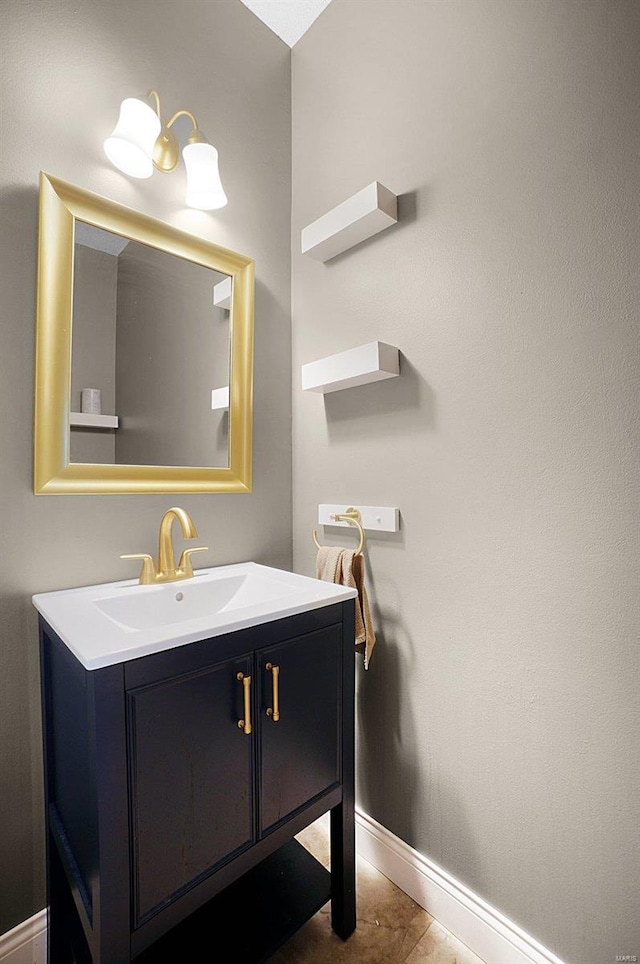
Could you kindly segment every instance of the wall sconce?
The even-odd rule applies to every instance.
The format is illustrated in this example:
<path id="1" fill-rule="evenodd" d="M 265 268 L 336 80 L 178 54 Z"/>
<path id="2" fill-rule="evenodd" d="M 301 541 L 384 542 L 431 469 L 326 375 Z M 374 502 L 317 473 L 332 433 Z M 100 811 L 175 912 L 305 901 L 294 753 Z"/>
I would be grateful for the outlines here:
<path id="1" fill-rule="evenodd" d="M 190 119 L 193 126 L 182 152 L 187 177 L 186 204 L 190 207 L 202 210 L 213 210 L 227 205 L 227 198 L 221 183 L 218 167 L 218 152 L 204 137 L 193 114 L 185 109 L 178 110 L 166 123 L 162 123 L 159 95 L 154 89 L 147 92 L 147 98 L 154 97 L 156 104 L 155 110 L 143 100 L 136 98 L 126 98 L 121 105 L 119 118 L 113 133 L 104 142 L 105 153 L 115 167 L 132 177 L 147 178 L 151 176 L 154 168 L 164 173 L 172 172 L 178 165 L 180 154 L 180 146 L 172 128 L 177 118 L 184 115 Z"/>

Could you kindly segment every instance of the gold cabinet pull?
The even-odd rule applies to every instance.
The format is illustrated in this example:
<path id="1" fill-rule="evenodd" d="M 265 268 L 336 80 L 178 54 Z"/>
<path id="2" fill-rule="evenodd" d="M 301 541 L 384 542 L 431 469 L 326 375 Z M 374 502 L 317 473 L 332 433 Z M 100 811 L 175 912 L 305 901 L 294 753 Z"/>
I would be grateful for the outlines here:
<path id="1" fill-rule="evenodd" d="M 251 734 L 252 730 L 251 719 L 251 696 L 250 692 L 251 682 L 251 677 L 239 672 L 236 678 L 243 683 L 244 703 L 244 718 L 239 720 L 237 724 L 240 729 L 247 735 Z"/>
<path id="2" fill-rule="evenodd" d="M 280 718 L 279 707 L 279 674 L 280 670 L 279 666 L 275 665 L 268 661 L 265 666 L 266 670 L 272 672 L 273 694 L 273 707 L 267 708 L 266 713 L 274 722 L 278 722 Z"/>

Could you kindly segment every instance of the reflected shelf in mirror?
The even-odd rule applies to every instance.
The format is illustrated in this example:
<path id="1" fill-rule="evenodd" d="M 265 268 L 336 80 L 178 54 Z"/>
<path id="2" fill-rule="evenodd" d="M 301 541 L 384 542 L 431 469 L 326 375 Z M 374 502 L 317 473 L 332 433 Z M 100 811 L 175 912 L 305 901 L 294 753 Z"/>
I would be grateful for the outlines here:
<path id="1" fill-rule="evenodd" d="M 69 416 L 70 422 L 70 427 L 101 429 L 117 429 L 119 421 L 118 416 L 102 414 L 95 414 L 71 411 Z"/>

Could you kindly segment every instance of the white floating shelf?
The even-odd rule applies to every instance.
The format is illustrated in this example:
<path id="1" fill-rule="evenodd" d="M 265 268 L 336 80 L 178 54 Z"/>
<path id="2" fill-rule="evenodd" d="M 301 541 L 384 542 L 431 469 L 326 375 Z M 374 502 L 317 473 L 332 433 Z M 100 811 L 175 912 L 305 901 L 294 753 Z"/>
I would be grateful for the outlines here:
<path id="1" fill-rule="evenodd" d="M 119 421 L 118 416 L 112 415 L 94 414 L 74 412 L 70 412 L 70 426 L 101 429 L 117 429 Z"/>
<path id="2" fill-rule="evenodd" d="M 227 277 L 221 282 L 215 285 L 213 289 L 213 302 L 214 306 L 229 309 L 231 308 L 232 286 L 232 277 Z"/>
<path id="3" fill-rule="evenodd" d="M 211 403 L 212 410 L 221 410 L 229 408 L 229 385 L 218 389 L 212 390 Z"/>
<path id="4" fill-rule="evenodd" d="M 399 509 L 395 507 L 364 506 L 351 503 L 339 505 L 323 504 L 318 505 L 318 523 L 322 525 L 328 525 L 354 528 L 352 524 L 336 520 L 332 517 L 337 514 L 345 514 L 348 508 L 357 508 L 361 515 L 360 523 L 365 530 L 373 530 L 389 532 L 398 532 L 400 527 L 399 518 Z"/>
<path id="5" fill-rule="evenodd" d="M 376 180 L 303 229 L 301 233 L 301 252 L 319 261 L 325 262 L 357 244 L 371 237 L 397 222 L 397 196 Z"/>
<path id="6" fill-rule="evenodd" d="M 375 341 L 302 366 L 302 389 L 324 394 L 398 376 L 400 372 L 398 348 Z"/>

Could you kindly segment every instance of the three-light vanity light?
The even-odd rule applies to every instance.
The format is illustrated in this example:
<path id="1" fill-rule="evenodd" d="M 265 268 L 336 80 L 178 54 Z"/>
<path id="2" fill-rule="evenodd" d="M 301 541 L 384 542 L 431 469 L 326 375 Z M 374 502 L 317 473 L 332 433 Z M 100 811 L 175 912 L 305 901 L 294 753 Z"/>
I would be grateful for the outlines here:
<path id="1" fill-rule="evenodd" d="M 104 150 L 110 161 L 125 174 L 138 178 L 149 178 L 155 169 L 167 174 L 177 168 L 180 156 L 180 146 L 173 128 L 175 121 L 181 116 L 188 116 L 193 126 L 182 152 L 187 177 L 186 204 L 190 207 L 202 210 L 211 210 L 223 207 L 227 201 L 218 170 L 218 152 L 206 139 L 200 130 L 195 116 L 189 110 L 179 109 L 166 123 L 162 122 L 159 95 L 154 89 L 147 92 L 147 101 L 138 98 L 126 98 L 121 105 L 119 118 L 113 133 L 104 141 Z M 148 102 L 152 97 L 155 102 L 155 110 Z"/>

